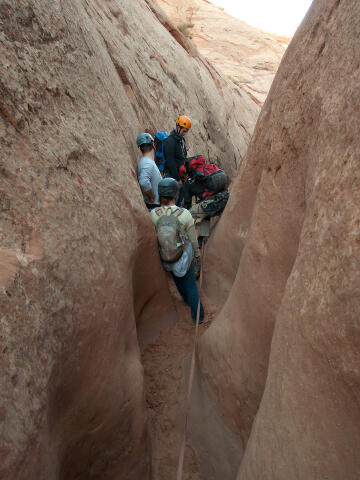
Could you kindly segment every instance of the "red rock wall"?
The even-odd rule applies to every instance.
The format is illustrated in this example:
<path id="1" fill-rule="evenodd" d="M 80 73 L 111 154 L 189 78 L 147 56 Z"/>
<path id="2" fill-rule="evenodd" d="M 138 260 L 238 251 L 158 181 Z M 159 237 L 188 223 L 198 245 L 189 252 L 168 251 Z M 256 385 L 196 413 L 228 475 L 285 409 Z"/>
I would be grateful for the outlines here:
<path id="1" fill-rule="evenodd" d="M 357 450 L 360 440 L 359 314 L 360 310 L 359 253 L 359 215 L 360 187 L 358 141 L 360 130 L 359 96 L 360 60 L 358 45 L 360 4 L 356 1 L 316 0 L 288 48 L 260 117 L 246 157 L 232 191 L 230 202 L 207 252 L 207 292 L 216 295 L 217 283 L 235 281 L 222 312 L 201 339 L 198 384 L 224 422 L 223 437 L 228 429 L 239 436 L 238 455 L 228 461 L 241 463 L 242 452 L 246 449 L 238 479 L 242 480 L 269 479 L 356 479 L 360 477 L 360 463 Z M 219 433 L 215 439 L 199 429 L 195 433 L 201 452 L 216 445 L 217 456 L 228 456 L 228 446 Z M 224 478 L 224 464 L 213 465 L 212 478 Z M 236 234 L 234 242 L 228 232 Z"/>
<path id="2" fill-rule="evenodd" d="M 129 120 L 136 122 L 125 93 L 119 88 L 117 75 L 107 57 L 106 52 L 79 2 L 69 2 L 62 13 L 60 4 L 17 2 L 16 8 L 9 2 L 2 2 L 0 9 L 4 34 L 1 40 L 3 67 L 1 77 L 1 205 L 2 209 L 1 288 L 1 458 L 0 477 L 9 479 L 98 478 L 146 478 L 148 474 L 147 424 L 137 330 L 155 304 L 162 316 L 172 316 L 172 305 L 160 291 L 167 291 L 167 284 L 158 261 L 156 243 L 136 183 L 132 162 L 133 149 L 129 151 L 123 134 L 129 132 Z M 143 248 L 149 258 L 147 267 L 157 274 L 143 286 L 132 284 L 142 268 L 134 261 Z"/>
<path id="3" fill-rule="evenodd" d="M 158 5 L 166 12 L 176 25 L 191 25 L 186 30 L 192 41 L 208 61 L 215 66 L 243 90 L 259 107 L 259 112 L 265 100 L 276 72 L 290 39 L 269 33 L 251 26 L 240 20 L 229 15 L 224 9 L 207 0 L 154 0 Z"/>
<path id="4" fill-rule="evenodd" d="M 191 57 L 160 23 L 146 2 L 114 1 L 5 0 L 0 3 L 1 34 L 0 39 L 1 74 L 0 79 L 0 204 L 1 208 L 0 305 L 1 376 L 0 381 L 0 477 L 12 480 L 86 479 L 91 478 L 144 479 L 149 477 L 147 423 L 139 345 L 149 340 L 172 321 L 174 314 L 165 276 L 159 261 L 155 235 L 136 181 L 135 168 L 139 154 L 135 145 L 136 135 L 145 129 L 170 128 L 181 110 L 194 118 L 193 148 L 202 151 L 206 147 L 219 159 L 226 150 L 229 169 L 235 171 L 245 151 L 256 115 L 239 90 L 213 70 L 199 56 Z M 248 112 L 249 132 L 244 131 L 236 144 L 228 141 L 241 119 L 241 114 L 229 116 L 235 105 Z M 214 139 L 205 143 L 207 123 Z"/>

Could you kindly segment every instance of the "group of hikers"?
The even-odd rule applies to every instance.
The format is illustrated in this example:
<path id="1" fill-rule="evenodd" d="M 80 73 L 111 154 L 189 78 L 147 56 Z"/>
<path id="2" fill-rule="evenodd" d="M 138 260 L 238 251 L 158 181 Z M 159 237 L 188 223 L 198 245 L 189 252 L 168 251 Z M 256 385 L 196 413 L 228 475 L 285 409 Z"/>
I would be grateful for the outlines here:
<path id="1" fill-rule="evenodd" d="M 197 235 L 196 224 L 222 212 L 229 198 L 227 174 L 213 163 L 207 162 L 202 155 L 188 157 L 185 137 L 191 127 L 191 120 L 183 115 L 177 118 L 176 127 L 169 135 L 165 132 L 158 132 L 153 136 L 146 132 L 138 135 L 136 142 L 142 156 L 138 164 L 137 173 L 139 184 L 157 234 L 160 255 L 164 269 L 171 272 L 177 288 L 184 301 L 190 308 L 193 322 L 196 323 L 199 300 L 199 293 L 196 281 L 200 274 L 202 237 Z M 204 321 L 204 309 L 200 300 L 199 324 Z"/>

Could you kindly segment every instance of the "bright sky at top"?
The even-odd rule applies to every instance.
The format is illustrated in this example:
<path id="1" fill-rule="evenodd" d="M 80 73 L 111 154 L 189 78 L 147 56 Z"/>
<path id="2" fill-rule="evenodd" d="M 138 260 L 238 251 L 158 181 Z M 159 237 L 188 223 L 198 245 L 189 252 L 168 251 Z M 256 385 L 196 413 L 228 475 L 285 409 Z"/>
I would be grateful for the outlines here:
<path id="1" fill-rule="evenodd" d="M 253 26 L 269 32 L 292 37 L 296 29 L 300 24 L 313 0 L 209 0 L 214 4 L 225 8 L 226 11 L 233 16 L 238 18 Z"/>

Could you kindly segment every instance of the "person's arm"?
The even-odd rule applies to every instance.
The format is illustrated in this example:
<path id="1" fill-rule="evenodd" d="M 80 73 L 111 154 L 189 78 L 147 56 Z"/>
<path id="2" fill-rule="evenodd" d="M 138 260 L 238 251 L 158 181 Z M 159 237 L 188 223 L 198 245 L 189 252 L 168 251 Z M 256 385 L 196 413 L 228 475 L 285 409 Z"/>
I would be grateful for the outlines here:
<path id="1" fill-rule="evenodd" d="M 155 200 L 155 195 L 152 189 L 151 178 L 153 165 L 149 162 L 145 162 L 147 163 L 143 163 L 140 169 L 139 174 L 139 182 L 141 189 L 144 193 L 148 199 L 149 203 L 153 203 Z"/>
<path id="2" fill-rule="evenodd" d="M 176 151 L 176 147 L 175 143 L 172 139 L 169 141 L 165 141 L 164 146 L 164 154 L 166 161 L 166 167 L 168 170 L 171 177 L 179 181 L 180 179 L 175 153 Z"/>
<path id="3" fill-rule="evenodd" d="M 196 231 L 194 222 L 192 219 L 192 224 L 189 228 L 187 232 L 188 237 L 192 245 L 194 251 L 194 255 L 196 258 L 200 257 L 200 251 L 199 247 L 198 242 Z"/>
<path id="4" fill-rule="evenodd" d="M 145 192 L 144 192 L 148 200 L 148 202 L 146 203 L 153 204 L 154 204 L 155 200 L 155 195 L 152 189 L 150 190 L 149 190 Z"/>
<path id="5" fill-rule="evenodd" d="M 200 252 L 194 221 L 190 213 L 190 212 L 187 211 L 182 214 L 186 216 L 185 219 L 187 220 L 184 222 L 186 230 L 186 233 L 187 237 L 191 243 L 193 248 L 195 258 L 199 258 L 200 256 Z"/>

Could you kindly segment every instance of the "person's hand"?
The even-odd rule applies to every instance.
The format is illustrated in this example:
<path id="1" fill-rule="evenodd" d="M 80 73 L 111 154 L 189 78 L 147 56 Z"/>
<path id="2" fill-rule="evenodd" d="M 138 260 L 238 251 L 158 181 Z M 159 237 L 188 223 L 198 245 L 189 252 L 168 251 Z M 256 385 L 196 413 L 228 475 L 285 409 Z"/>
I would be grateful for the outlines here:
<path id="1" fill-rule="evenodd" d="M 155 201 L 155 196 L 152 190 L 148 190 L 150 191 L 145 192 L 146 196 L 149 201 L 149 203 L 153 204 Z"/>

